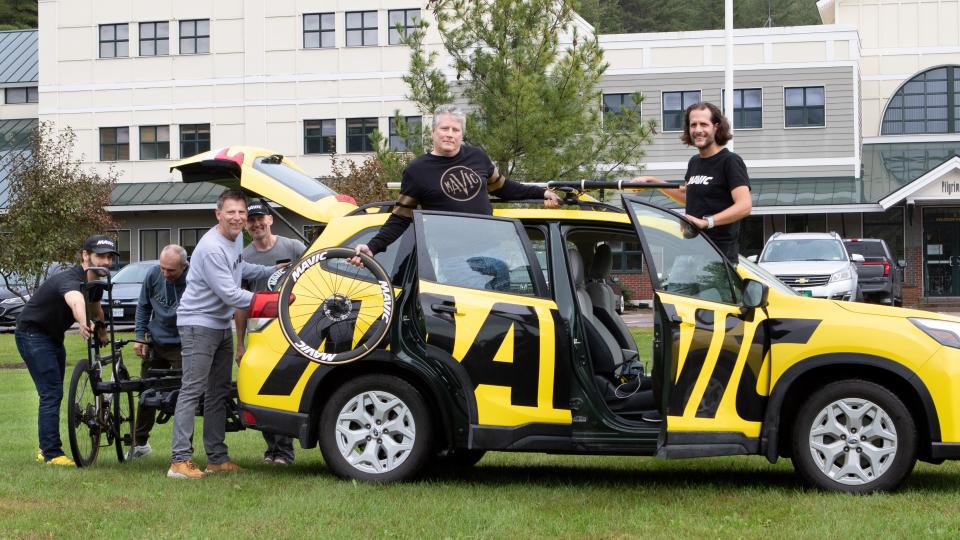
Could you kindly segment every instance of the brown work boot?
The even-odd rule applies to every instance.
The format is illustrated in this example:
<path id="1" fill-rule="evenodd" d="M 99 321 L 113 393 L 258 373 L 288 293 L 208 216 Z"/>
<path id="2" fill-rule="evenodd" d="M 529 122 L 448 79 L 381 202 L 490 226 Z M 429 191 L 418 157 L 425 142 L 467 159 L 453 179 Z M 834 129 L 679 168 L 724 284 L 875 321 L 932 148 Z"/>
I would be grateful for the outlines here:
<path id="1" fill-rule="evenodd" d="M 225 462 L 220 464 L 216 464 L 208 463 L 205 472 L 209 474 L 224 472 L 228 472 L 232 473 L 244 471 L 241 467 L 232 461 L 229 460 Z"/>
<path id="2" fill-rule="evenodd" d="M 172 463 L 167 473 L 167 477 L 171 478 L 192 479 L 199 479 L 204 477 L 205 473 L 200 470 L 191 459 Z"/>

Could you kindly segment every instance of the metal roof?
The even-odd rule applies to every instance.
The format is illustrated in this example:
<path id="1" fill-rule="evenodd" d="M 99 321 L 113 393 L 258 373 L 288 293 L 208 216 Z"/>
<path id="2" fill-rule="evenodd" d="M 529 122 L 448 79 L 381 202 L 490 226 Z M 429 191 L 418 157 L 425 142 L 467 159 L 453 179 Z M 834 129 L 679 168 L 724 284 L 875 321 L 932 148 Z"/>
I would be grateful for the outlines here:
<path id="1" fill-rule="evenodd" d="M 33 30 L 0 31 L 0 86 L 10 86 L 23 85 L 29 83 L 38 83 L 38 32 Z"/>
<path id="2" fill-rule="evenodd" d="M 206 182 L 193 183 L 171 182 L 137 182 L 133 183 L 117 183 L 113 189 L 111 206 L 116 207 L 143 206 L 159 206 L 195 204 L 209 204 L 216 203 L 219 194 L 224 190 L 223 186 Z"/>

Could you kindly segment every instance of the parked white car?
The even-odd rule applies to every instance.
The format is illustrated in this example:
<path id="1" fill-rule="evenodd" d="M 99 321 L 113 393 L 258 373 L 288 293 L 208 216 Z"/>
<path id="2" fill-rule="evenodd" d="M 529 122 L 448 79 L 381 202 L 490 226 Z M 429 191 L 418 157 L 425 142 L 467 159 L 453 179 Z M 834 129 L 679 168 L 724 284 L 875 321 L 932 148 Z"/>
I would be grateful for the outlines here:
<path id="1" fill-rule="evenodd" d="M 862 295 L 858 283 L 858 276 L 855 262 L 863 262 L 863 256 L 856 254 L 849 256 L 841 238 L 837 233 L 775 233 L 767 242 L 759 257 L 758 264 L 773 274 L 785 284 L 807 296 L 831 299 L 850 300 L 862 300 Z"/>

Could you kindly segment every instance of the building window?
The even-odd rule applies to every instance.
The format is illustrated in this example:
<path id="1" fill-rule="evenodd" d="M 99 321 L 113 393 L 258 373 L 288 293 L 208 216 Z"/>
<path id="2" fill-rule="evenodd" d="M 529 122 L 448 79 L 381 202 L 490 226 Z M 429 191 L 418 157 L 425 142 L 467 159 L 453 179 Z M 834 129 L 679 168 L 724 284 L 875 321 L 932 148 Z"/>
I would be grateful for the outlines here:
<path id="1" fill-rule="evenodd" d="M 881 135 L 890 135 L 932 133 L 960 133 L 960 66 L 947 66 L 929 70 L 916 76 L 903 85 L 890 100 L 883 118 Z"/>
<path id="2" fill-rule="evenodd" d="M 751 129 L 757 129 L 762 128 L 762 93 L 761 89 L 734 89 L 733 99 L 734 103 L 734 113 L 733 120 L 734 128 Z M 725 108 L 725 90 L 722 90 L 722 102 Z"/>
<path id="3" fill-rule="evenodd" d="M 113 238 L 117 245 L 118 256 L 114 257 L 110 269 L 117 270 L 131 262 L 130 252 L 131 240 L 131 234 L 130 230 L 110 230 L 107 235 Z"/>
<path id="4" fill-rule="evenodd" d="M 185 20 L 180 22 L 179 47 L 180 54 L 198 54 L 210 52 L 210 26 L 209 19 L 200 19 L 198 20 Z"/>
<path id="5" fill-rule="evenodd" d="M 807 87 L 785 88 L 785 127 L 823 127 L 825 123 L 825 102 L 823 85 L 814 87 Z"/>
<path id="6" fill-rule="evenodd" d="M 32 86 L 30 87 L 23 87 L 9 88 L 5 89 L 5 104 L 38 103 L 38 87 Z"/>
<path id="7" fill-rule="evenodd" d="M 786 214 L 785 229 L 787 233 L 827 232 L 827 221 L 826 214 Z"/>
<path id="8" fill-rule="evenodd" d="M 362 12 L 348 12 L 345 14 L 346 18 L 346 47 L 378 45 L 377 33 L 378 29 L 377 24 L 377 11 L 364 11 Z"/>
<path id="9" fill-rule="evenodd" d="M 365 152 L 373 152 L 373 145 L 370 139 L 370 135 L 378 128 L 378 118 L 356 118 L 346 120 L 347 150 L 348 153 Z"/>
<path id="10" fill-rule="evenodd" d="M 160 252 L 166 245 L 170 244 L 170 229 L 141 229 L 139 233 L 140 235 L 140 261 L 159 259 Z"/>
<path id="11" fill-rule="evenodd" d="M 331 48 L 335 47 L 335 13 L 321 13 L 319 14 L 305 14 L 303 17 L 303 25 L 304 29 L 303 42 L 304 48 Z"/>
<path id="12" fill-rule="evenodd" d="M 669 131 L 683 131 L 683 121 L 684 111 L 690 106 L 701 101 L 701 91 L 675 91 L 675 92 L 662 92 L 662 130 L 666 132 Z"/>
<path id="13" fill-rule="evenodd" d="M 129 127 L 111 127 L 109 128 L 100 128 L 100 161 L 120 161 L 129 160 Z"/>
<path id="14" fill-rule="evenodd" d="M 184 124 L 180 126 L 180 158 L 192 156 L 210 150 L 210 124 Z"/>
<path id="15" fill-rule="evenodd" d="M 415 30 L 420 24 L 420 9 L 403 9 L 399 10 L 388 10 L 389 45 L 394 45 L 401 44 L 403 39 L 411 30 Z"/>
<path id="16" fill-rule="evenodd" d="M 904 220 L 902 207 L 895 207 L 883 212 L 862 213 L 863 238 L 879 238 L 885 240 L 895 259 L 900 260 L 904 259 Z"/>
<path id="17" fill-rule="evenodd" d="M 139 24 L 139 56 L 163 56 L 169 54 L 169 22 L 147 22 Z"/>
<path id="18" fill-rule="evenodd" d="M 336 152 L 336 121 L 332 119 L 327 120 L 308 120 L 304 121 L 304 154 L 332 154 Z"/>
<path id="19" fill-rule="evenodd" d="M 389 146 L 390 150 L 403 152 L 408 150 L 405 137 L 401 136 L 397 127 L 396 118 L 389 118 Z M 418 137 L 422 134 L 422 117 L 418 116 L 408 116 L 401 119 L 405 122 L 407 134 Z"/>
<path id="20" fill-rule="evenodd" d="M 619 273 L 638 273 L 642 271 L 642 264 L 643 256 L 640 241 L 620 240 L 606 242 L 611 247 L 612 262 L 612 271 Z"/>
<path id="21" fill-rule="evenodd" d="M 633 93 L 615 93 L 613 94 L 603 94 L 603 117 L 605 121 L 613 116 L 621 113 L 625 109 L 631 109 L 640 114 L 640 105 L 633 102 Z"/>
<path id="22" fill-rule="evenodd" d="M 169 126 L 142 126 L 139 128 L 140 142 L 140 160 L 169 159 L 170 155 Z"/>
<path id="23" fill-rule="evenodd" d="M 202 237 L 209 229 L 207 228 L 179 228 L 180 244 L 187 252 L 189 257 L 191 255 L 197 244 Z"/>
<path id="24" fill-rule="evenodd" d="M 125 22 L 124 24 L 108 24 L 99 26 L 99 54 L 101 58 L 129 57 L 129 47 L 128 26 Z"/>

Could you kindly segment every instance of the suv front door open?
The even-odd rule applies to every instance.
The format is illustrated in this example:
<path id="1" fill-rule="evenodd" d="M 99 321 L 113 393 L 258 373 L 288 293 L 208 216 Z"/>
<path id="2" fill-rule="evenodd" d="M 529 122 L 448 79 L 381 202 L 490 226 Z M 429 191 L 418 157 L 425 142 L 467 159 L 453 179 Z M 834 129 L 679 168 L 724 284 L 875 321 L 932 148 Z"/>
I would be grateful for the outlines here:
<path id="1" fill-rule="evenodd" d="M 557 305 L 549 296 L 542 272 L 521 223 L 513 219 L 435 212 L 415 211 L 414 218 L 417 240 L 419 300 L 427 334 L 428 354 L 450 355 L 472 390 L 471 432 L 486 430 L 487 436 L 497 430 L 509 439 L 515 436 L 502 428 L 523 428 L 525 436 L 540 431 L 536 426 L 568 426 L 572 423 L 569 402 L 569 381 L 570 367 L 567 343 L 557 341 Z M 485 435 L 472 433 L 474 444 Z M 493 447 L 497 445 L 478 443 L 479 447 Z"/>
<path id="2" fill-rule="evenodd" d="M 758 445 L 762 416 L 769 389 L 769 348 L 763 309 L 742 309 L 740 305 L 741 281 L 730 264 L 707 238 L 679 215 L 624 196 L 624 204 L 642 240 L 647 266 L 655 292 L 656 313 L 654 367 L 655 388 L 667 423 L 666 455 L 675 449 L 678 456 L 742 453 L 755 452 Z"/>

